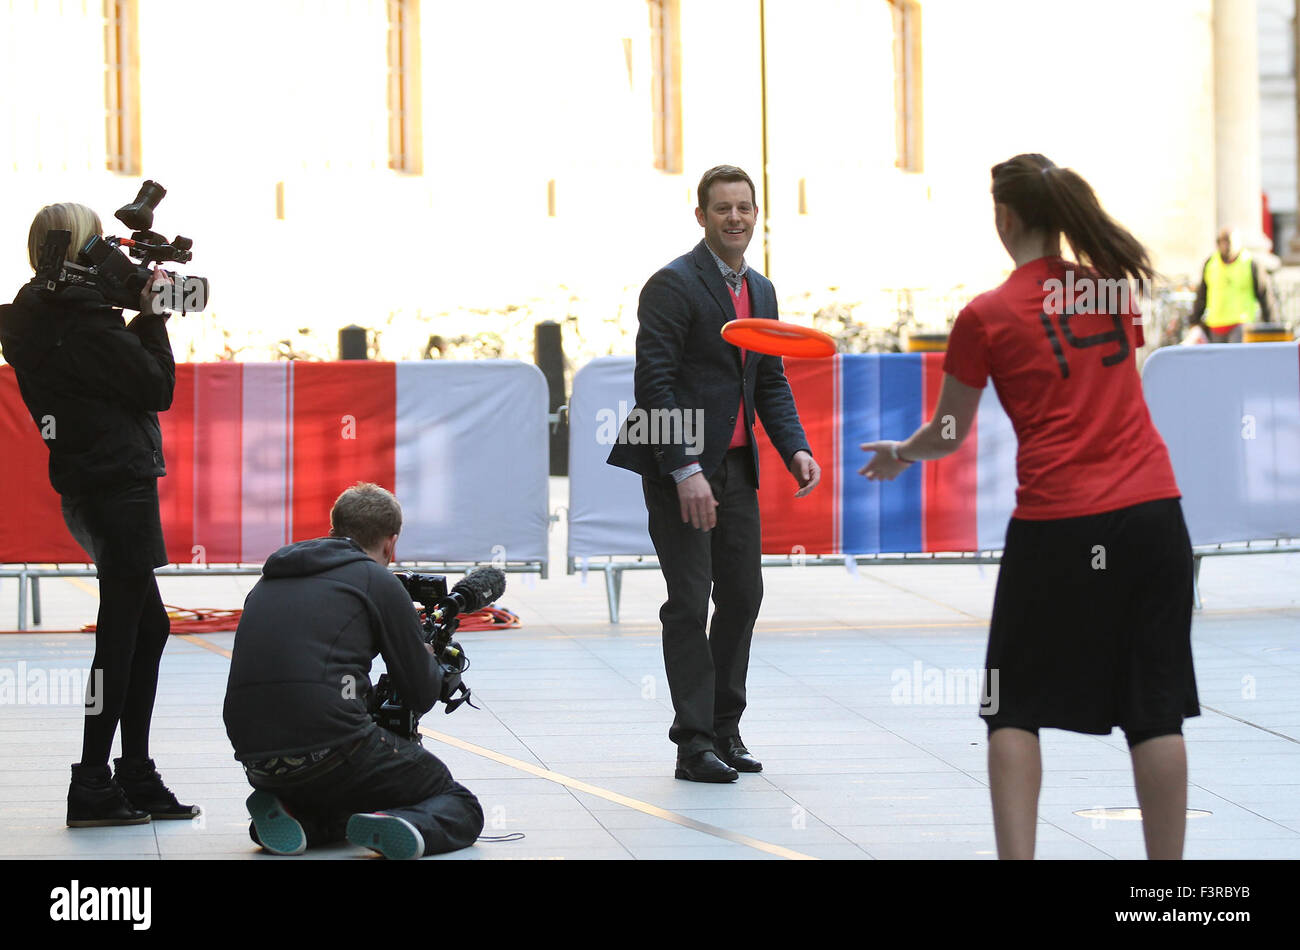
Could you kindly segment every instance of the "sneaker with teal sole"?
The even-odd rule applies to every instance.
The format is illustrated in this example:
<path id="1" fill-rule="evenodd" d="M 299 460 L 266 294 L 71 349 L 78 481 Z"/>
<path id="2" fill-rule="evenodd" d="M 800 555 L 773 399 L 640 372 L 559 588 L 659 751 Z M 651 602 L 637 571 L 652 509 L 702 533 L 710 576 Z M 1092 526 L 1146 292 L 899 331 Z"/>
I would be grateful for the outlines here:
<path id="1" fill-rule="evenodd" d="M 253 823 L 256 839 L 266 851 L 279 855 L 296 855 L 305 852 L 307 843 L 306 834 L 301 824 L 289 814 L 280 801 L 271 793 L 256 789 L 247 799 L 246 806 Z"/>
<path id="2" fill-rule="evenodd" d="M 424 841 L 421 834 L 412 824 L 401 818 L 380 813 L 358 814 L 351 815 L 346 828 L 346 838 L 352 843 L 375 851 L 387 858 L 395 860 L 408 860 L 421 858 L 424 853 Z"/>

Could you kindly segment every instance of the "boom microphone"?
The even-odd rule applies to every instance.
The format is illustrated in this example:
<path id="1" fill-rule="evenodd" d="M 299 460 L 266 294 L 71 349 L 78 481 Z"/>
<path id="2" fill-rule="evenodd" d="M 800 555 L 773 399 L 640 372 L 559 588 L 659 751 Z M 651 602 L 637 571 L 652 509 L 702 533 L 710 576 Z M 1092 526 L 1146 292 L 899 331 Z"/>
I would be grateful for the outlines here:
<path id="1" fill-rule="evenodd" d="M 506 577 L 500 569 L 489 567 L 479 567 L 471 571 L 455 584 L 445 600 L 438 605 L 444 612 L 452 615 L 473 613 L 493 603 L 501 597 L 506 587 Z"/>

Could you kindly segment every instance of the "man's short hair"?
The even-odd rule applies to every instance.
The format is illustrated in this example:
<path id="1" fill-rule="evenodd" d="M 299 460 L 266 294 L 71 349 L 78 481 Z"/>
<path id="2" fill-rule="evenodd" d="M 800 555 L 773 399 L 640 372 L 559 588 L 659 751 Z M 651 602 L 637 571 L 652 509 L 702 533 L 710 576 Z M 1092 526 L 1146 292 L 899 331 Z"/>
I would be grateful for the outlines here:
<path id="1" fill-rule="evenodd" d="M 389 537 L 400 534 L 402 519 L 400 504 L 392 493 L 377 484 L 360 482 L 342 492 L 336 501 L 330 513 L 331 537 L 349 537 L 364 549 L 369 550 L 376 547 Z"/>
<path id="2" fill-rule="evenodd" d="M 700 180 L 697 190 L 698 207 L 702 210 L 707 210 L 707 205 L 710 187 L 716 182 L 721 181 L 728 182 L 745 182 L 750 186 L 752 200 L 756 206 L 756 191 L 753 183 L 748 174 L 738 167 L 731 165 L 720 165 L 707 170 Z"/>

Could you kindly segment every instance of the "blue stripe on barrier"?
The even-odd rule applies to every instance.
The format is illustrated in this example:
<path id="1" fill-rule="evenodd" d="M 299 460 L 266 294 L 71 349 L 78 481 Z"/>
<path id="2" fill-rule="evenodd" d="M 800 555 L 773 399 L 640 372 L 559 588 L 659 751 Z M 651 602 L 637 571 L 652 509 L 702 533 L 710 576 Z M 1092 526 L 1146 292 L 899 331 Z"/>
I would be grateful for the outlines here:
<path id="1" fill-rule="evenodd" d="M 905 440 L 921 425 L 924 401 L 922 354 L 887 354 L 880 357 L 880 397 L 881 439 Z M 880 551 L 909 553 L 922 551 L 922 466 L 909 466 L 895 481 L 881 484 L 880 499 Z"/>
<path id="2" fill-rule="evenodd" d="M 880 553 L 880 484 L 867 480 L 857 472 L 870 456 L 861 450 L 860 444 L 877 440 L 880 436 L 880 359 L 878 355 L 853 354 L 841 356 L 841 485 L 842 552 L 851 553 Z"/>

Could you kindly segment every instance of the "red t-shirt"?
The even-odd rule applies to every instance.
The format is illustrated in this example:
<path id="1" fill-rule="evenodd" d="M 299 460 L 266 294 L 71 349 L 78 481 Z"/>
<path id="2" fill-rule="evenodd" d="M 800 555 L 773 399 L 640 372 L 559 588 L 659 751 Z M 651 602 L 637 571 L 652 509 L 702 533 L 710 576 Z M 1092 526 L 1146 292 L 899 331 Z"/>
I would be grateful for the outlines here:
<path id="1" fill-rule="evenodd" d="M 1000 287 L 978 296 L 959 313 L 951 332 L 943 369 L 964 384 L 982 389 L 989 376 L 1018 437 L 1017 506 L 1012 517 L 1029 520 L 1049 520 L 1101 513 L 1157 499 L 1180 497 L 1165 443 L 1151 422 L 1133 352 L 1144 343 L 1137 300 L 1118 298 L 1124 306 L 1108 306 L 1107 301 L 1117 299 L 1113 284 L 1096 280 L 1094 273 L 1058 257 L 1034 260 L 1015 270 Z"/>

